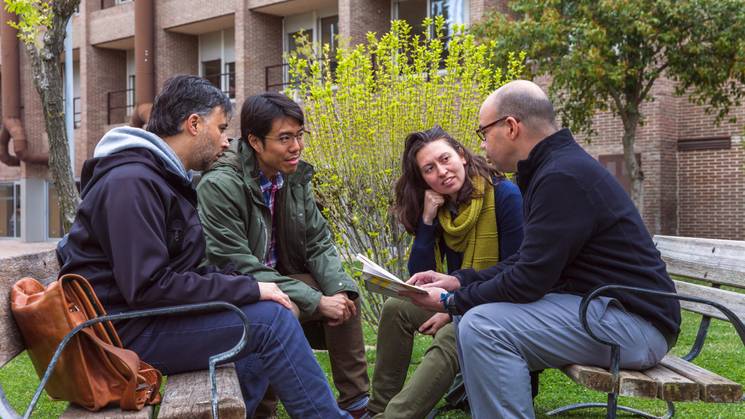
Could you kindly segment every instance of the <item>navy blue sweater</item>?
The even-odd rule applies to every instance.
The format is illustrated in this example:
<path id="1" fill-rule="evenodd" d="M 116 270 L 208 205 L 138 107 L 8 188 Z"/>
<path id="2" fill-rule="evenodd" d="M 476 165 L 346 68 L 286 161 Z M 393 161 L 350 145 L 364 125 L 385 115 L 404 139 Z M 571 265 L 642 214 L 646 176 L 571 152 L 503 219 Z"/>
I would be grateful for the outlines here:
<path id="1" fill-rule="evenodd" d="M 499 180 L 494 187 L 495 197 L 495 207 L 499 245 L 499 260 L 506 259 L 517 251 L 523 239 L 523 228 L 522 197 L 518 187 L 508 180 Z M 448 272 L 453 272 L 462 266 L 463 252 L 457 252 L 449 248 L 442 239 L 439 231 L 437 217 L 432 225 L 427 225 L 420 220 L 413 243 L 408 263 L 409 275 L 428 270 L 434 270 L 436 266 L 435 257 L 435 245 L 440 246 L 441 253 L 446 259 Z"/>
<path id="2" fill-rule="evenodd" d="M 562 129 L 538 143 L 527 159 L 518 163 L 517 183 L 524 197 L 524 240 L 517 253 L 493 267 L 481 271 L 461 270 L 455 273 L 463 285 L 455 294 L 454 300 L 459 312 L 464 313 L 473 306 L 491 302 L 530 303 L 552 292 L 584 295 L 604 284 L 619 284 L 674 293 L 674 286 L 666 271 L 665 266 L 637 210 L 627 194 L 614 177 L 576 143 L 568 129 Z M 678 336 L 680 323 L 680 308 L 677 300 L 624 292 L 607 294 L 620 301 L 626 309 L 648 320 L 671 342 Z"/>
<path id="3" fill-rule="evenodd" d="M 57 255 L 61 267 L 60 274 L 75 273 L 87 278 L 107 311 L 112 314 L 128 310 L 221 300 L 240 305 L 257 301 L 260 295 L 257 282 L 250 276 L 234 276 L 228 266 L 224 271 L 210 266 L 200 267 L 205 254 L 205 239 L 197 211 L 196 193 L 188 181 L 170 169 L 148 149 L 137 148 L 86 161 L 81 176 L 83 192 L 76 219 L 67 237 L 58 244 Z M 154 320 L 150 317 L 118 322 L 116 326 L 125 346 Z"/>

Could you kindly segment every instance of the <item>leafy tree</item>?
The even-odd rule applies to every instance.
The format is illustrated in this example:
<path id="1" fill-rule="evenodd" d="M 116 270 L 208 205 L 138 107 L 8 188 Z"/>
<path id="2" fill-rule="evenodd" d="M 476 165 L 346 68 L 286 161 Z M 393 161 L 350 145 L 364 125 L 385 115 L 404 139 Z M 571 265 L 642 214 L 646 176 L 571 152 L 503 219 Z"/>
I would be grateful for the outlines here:
<path id="1" fill-rule="evenodd" d="M 41 99 L 44 112 L 45 127 L 48 135 L 50 152 L 49 161 L 53 181 L 59 196 L 64 229 L 68 231 L 74 220 L 76 210 L 79 200 L 70 163 L 70 155 L 65 127 L 62 69 L 60 59 L 63 52 L 67 23 L 79 4 L 80 0 L 5 0 L 6 10 L 19 16 L 18 23 L 7 22 L 18 30 L 18 36 L 25 46 L 31 65 L 34 85 Z"/>
<path id="2" fill-rule="evenodd" d="M 716 123 L 720 122 L 733 106 L 739 106 L 745 93 L 745 2 L 741 0 L 518 0 L 509 2 L 510 15 L 494 13 L 471 29 L 479 39 L 489 42 L 495 40 L 500 50 L 524 50 L 528 54 L 532 76 L 547 75 L 552 79 L 550 93 L 557 103 L 562 120 L 576 131 L 592 135 L 592 116 L 598 111 L 609 111 L 622 120 L 624 130 L 623 141 L 625 165 L 632 184 L 631 196 L 639 209 L 643 208 L 643 174 L 634 155 L 634 145 L 638 126 L 644 123 L 640 105 L 652 99 L 649 94 L 657 80 L 664 76 L 675 81 L 677 94 L 688 93 L 691 101 L 706 106 L 707 112 L 716 113 Z"/>
<path id="3" fill-rule="evenodd" d="M 495 65 L 494 44 L 477 45 L 473 36 L 464 34 L 462 28 L 445 43 L 443 18 L 425 21 L 425 39 L 412 35 L 412 29 L 405 21 L 394 21 L 390 32 L 377 39 L 374 33 L 368 34 L 368 42 L 352 48 L 340 47 L 332 58 L 327 44 L 317 59 L 310 45 L 298 37 L 302 47 L 299 54 L 289 57 L 290 72 L 295 84 L 293 93 L 303 104 L 308 128 L 312 131 L 305 152 L 308 160 L 316 166 L 314 190 L 337 243 L 349 266 L 353 266 L 355 253 L 363 253 L 402 278 L 406 275 L 406 265 L 411 239 L 389 211 L 393 201 L 393 185 L 399 175 L 404 141 L 408 133 L 427 129 L 438 124 L 469 147 L 477 149 L 478 139 L 474 133 L 479 105 L 491 90 L 518 76 L 522 70 L 522 57 L 510 56 L 503 68 Z M 363 314 L 368 322 L 377 324 L 382 301 L 380 295 L 365 293 Z"/>

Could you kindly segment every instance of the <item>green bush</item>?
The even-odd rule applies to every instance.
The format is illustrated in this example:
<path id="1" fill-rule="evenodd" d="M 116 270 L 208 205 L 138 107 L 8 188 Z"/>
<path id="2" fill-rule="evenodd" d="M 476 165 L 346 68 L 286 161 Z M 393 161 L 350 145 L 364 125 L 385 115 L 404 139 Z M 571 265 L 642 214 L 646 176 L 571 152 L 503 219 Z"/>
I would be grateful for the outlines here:
<path id="1" fill-rule="evenodd" d="M 316 168 L 314 189 L 337 244 L 350 267 L 355 266 L 354 255 L 359 251 L 402 278 L 406 276 L 406 265 L 411 239 L 390 213 L 393 196 L 393 185 L 400 173 L 400 159 L 406 134 L 439 125 L 469 147 L 478 148 L 478 139 L 474 133 L 480 104 L 492 90 L 517 77 L 523 72 L 524 54 L 510 54 L 507 63 L 496 64 L 494 43 L 476 44 L 474 37 L 458 27 L 448 39 L 444 34 L 445 22 L 442 16 L 424 21 L 426 29 L 424 39 L 412 35 L 411 27 L 404 21 L 392 21 L 391 30 L 378 39 L 373 33 L 368 34 L 367 44 L 338 48 L 334 56 L 330 57 L 328 45 L 322 46 L 320 54 L 314 54 L 305 37 L 298 37 L 299 52 L 288 57 L 295 98 L 303 103 L 307 127 L 310 133 L 305 156 Z M 364 291 L 363 314 L 366 321 L 376 326 L 382 302 L 381 296 Z"/>

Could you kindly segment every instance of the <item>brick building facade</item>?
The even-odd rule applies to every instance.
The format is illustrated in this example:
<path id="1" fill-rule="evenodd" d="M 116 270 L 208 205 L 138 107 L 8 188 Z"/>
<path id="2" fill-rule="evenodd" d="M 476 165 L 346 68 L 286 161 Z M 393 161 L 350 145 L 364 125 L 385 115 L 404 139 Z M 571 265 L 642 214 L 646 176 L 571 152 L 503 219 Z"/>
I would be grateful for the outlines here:
<path id="1" fill-rule="evenodd" d="M 169 76 L 186 73 L 204 76 L 228 92 L 238 105 L 249 95 L 271 89 L 279 89 L 286 78 L 283 53 L 293 48 L 292 35 L 303 29 L 316 41 L 329 41 L 338 35 L 355 43 L 363 42 L 368 31 L 386 32 L 392 18 L 415 20 L 437 13 L 445 13 L 452 22 L 467 23 L 479 20 L 490 9 L 504 10 L 504 0 L 216 0 L 208 2 L 196 0 L 153 0 L 153 35 L 154 87 L 156 92 Z M 645 220 L 652 233 L 659 233 L 735 239 L 745 239 L 745 199 L 743 167 L 745 156 L 741 143 L 742 123 L 745 119 L 745 107 L 737 108 L 738 125 L 726 124 L 715 127 L 710 116 L 684 98 L 675 96 L 670 82 L 661 81 L 654 88 L 654 101 L 644 105 L 645 125 L 639 129 L 637 148 L 645 175 Z M 96 143 L 109 128 L 128 122 L 134 109 L 137 70 L 135 64 L 135 4 L 130 0 L 82 0 L 79 11 L 72 19 L 75 111 L 75 173 L 78 177 L 84 160 L 91 157 Z M 18 168 L 0 163 L 0 237 L 18 237 L 31 242 L 60 236 L 59 211 L 46 167 L 23 163 Z M 32 148 L 45 149 L 41 103 L 32 83 L 25 53 L 21 51 L 21 116 Z M 601 114 L 596 117 L 597 136 L 588 144 L 582 141 L 586 149 L 614 171 L 622 150 L 620 120 Z M 233 118 L 230 135 L 238 135 L 238 120 Z"/>

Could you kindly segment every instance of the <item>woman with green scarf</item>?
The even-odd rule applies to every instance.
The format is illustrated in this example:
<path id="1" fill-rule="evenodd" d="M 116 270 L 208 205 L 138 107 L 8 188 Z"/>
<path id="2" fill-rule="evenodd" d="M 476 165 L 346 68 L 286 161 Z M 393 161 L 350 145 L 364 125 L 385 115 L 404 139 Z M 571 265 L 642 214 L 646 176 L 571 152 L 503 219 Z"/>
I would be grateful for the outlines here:
<path id="1" fill-rule="evenodd" d="M 515 253 L 519 247 L 523 236 L 522 198 L 519 189 L 487 163 L 483 157 L 475 155 L 436 125 L 430 130 L 410 134 L 406 140 L 402 163 L 402 174 L 395 187 L 396 201 L 394 210 L 399 220 L 408 232 L 415 235 L 408 265 L 410 275 L 432 269 L 446 273 L 462 268 L 484 269 Z M 424 418 L 451 386 L 459 370 L 454 327 L 448 314 L 427 311 L 405 301 L 389 298 L 384 305 L 378 332 L 376 360 L 372 386 L 372 396 L 368 406 L 369 412 L 377 418 Z M 420 364 L 408 382 L 404 385 L 412 353 L 414 334 L 418 332 L 435 336 Z"/>

